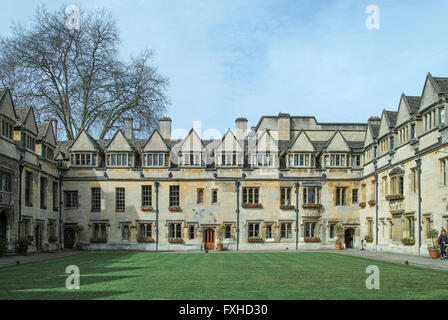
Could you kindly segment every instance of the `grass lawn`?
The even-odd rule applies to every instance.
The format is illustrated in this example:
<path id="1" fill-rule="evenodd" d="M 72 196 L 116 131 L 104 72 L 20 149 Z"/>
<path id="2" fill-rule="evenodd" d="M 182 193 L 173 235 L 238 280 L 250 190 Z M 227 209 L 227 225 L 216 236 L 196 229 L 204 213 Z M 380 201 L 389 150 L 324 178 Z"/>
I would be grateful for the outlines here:
<path id="1" fill-rule="evenodd" d="M 284 252 L 272 253 L 132 253 L 91 253 L 87 252 L 72 256 L 5 268 L 0 268 L 0 299 L 448 299 L 448 273 L 445 272 L 328 253 L 309 252 L 305 253 Z M 81 278 L 81 290 L 69 290 L 65 288 L 66 275 L 65 270 L 68 265 L 76 265 L 80 268 Z M 365 286 L 365 281 L 369 275 L 365 273 L 366 267 L 372 264 L 380 268 L 380 290 L 368 290 Z"/>

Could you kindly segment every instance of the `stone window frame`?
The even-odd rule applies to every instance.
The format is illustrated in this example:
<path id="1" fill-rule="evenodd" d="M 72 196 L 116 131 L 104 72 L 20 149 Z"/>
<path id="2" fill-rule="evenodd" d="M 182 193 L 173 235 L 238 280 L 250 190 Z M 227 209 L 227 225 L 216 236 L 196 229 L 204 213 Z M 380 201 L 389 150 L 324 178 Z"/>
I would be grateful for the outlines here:
<path id="1" fill-rule="evenodd" d="M 153 232 L 153 222 L 137 222 L 137 236 L 140 237 L 147 237 L 152 238 Z M 144 231 L 142 235 L 142 226 Z M 148 236 L 148 232 L 149 230 L 149 234 Z"/>
<path id="2" fill-rule="evenodd" d="M 132 168 L 134 165 L 134 153 L 132 152 L 107 152 L 106 157 L 106 165 L 107 167 L 116 168 Z"/>
<path id="3" fill-rule="evenodd" d="M 211 190 L 211 204 L 214 205 L 218 204 L 218 190 L 219 189 L 215 188 Z"/>
<path id="4" fill-rule="evenodd" d="M 280 238 L 283 239 L 292 239 L 293 237 L 293 235 L 292 222 L 280 222 Z"/>
<path id="5" fill-rule="evenodd" d="M 261 238 L 261 224 L 260 222 L 252 221 L 247 223 L 247 235 L 248 239 L 257 238 Z"/>
<path id="6" fill-rule="evenodd" d="M 45 176 L 41 176 L 40 179 L 40 208 L 43 209 L 47 209 L 47 199 L 48 201 L 47 189 L 46 191 L 48 184 L 48 177 Z"/>
<path id="7" fill-rule="evenodd" d="M 348 187 L 341 186 L 337 186 L 335 189 L 335 206 L 346 206 L 347 204 L 347 191 Z"/>
<path id="8" fill-rule="evenodd" d="M 180 207 L 180 186 L 178 185 L 170 185 L 169 188 L 169 206 L 172 207 Z"/>
<path id="9" fill-rule="evenodd" d="M 99 187 L 92 187 L 91 190 L 91 212 L 100 212 L 101 210 L 101 188 Z"/>
<path id="10" fill-rule="evenodd" d="M 182 223 L 180 222 L 171 222 L 167 224 L 168 230 L 168 238 L 171 239 L 183 239 L 182 234 Z"/>
<path id="11" fill-rule="evenodd" d="M 320 194 L 321 192 L 321 187 L 317 186 L 306 186 L 302 188 L 302 200 L 303 204 L 320 204 L 321 198 Z M 314 198 L 314 201 L 310 201 L 311 198 L 310 198 L 312 194 L 314 195 L 313 200 Z M 310 190 L 314 190 L 313 191 L 311 194 Z"/>
<path id="12" fill-rule="evenodd" d="M 123 187 L 116 187 L 115 190 L 115 212 L 124 212 L 126 208 L 126 203 L 125 188 Z"/>
<path id="13" fill-rule="evenodd" d="M 64 190 L 64 209 L 78 209 L 79 203 L 79 195 L 78 190 Z"/>
<path id="14" fill-rule="evenodd" d="M 163 152 L 144 152 L 142 156 L 142 161 L 143 167 L 147 167 L 149 168 L 156 167 L 154 168 L 161 167 L 168 167 L 170 162 L 169 159 L 169 153 Z M 160 156 L 162 156 L 162 164 L 160 164 Z M 154 158 L 158 159 L 156 160 L 157 164 L 155 164 Z M 149 160 L 151 157 L 151 164 L 149 164 Z"/>
<path id="15" fill-rule="evenodd" d="M 290 186 L 281 186 L 280 189 L 280 205 L 283 206 L 288 206 L 292 205 L 292 187 Z"/>
<path id="16" fill-rule="evenodd" d="M 0 168 L 0 192 L 5 192 L 12 193 L 12 186 L 13 176 L 13 172 L 9 170 L 6 170 L 2 168 L 1 170 Z"/>
<path id="17" fill-rule="evenodd" d="M 141 206 L 144 207 L 151 207 L 152 205 L 152 185 L 142 185 L 141 188 Z"/>
<path id="18" fill-rule="evenodd" d="M 72 152 L 70 155 L 70 166 L 73 167 L 79 167 L 84 168 L 82 167 L 88 168 L 97 166 L 98 154 L 95 152 Z"/>
<path id="19" fill-rule="evenodd" d="M 205 192 L 204 188 L 197 188 L 197 196 L 196 203 L 200 205 L 203 205 L 205 201 Z"/>
<path id="20" fill-rule="evenodd" d="M 248 186 L 246 186 L 242 188 L 242 204 L 260 204 L 260 187 Z M 250 196 L 253 199 L 251 200 L 250 201 Z M 252 193 L 252 197 L 251 195 Z"/>

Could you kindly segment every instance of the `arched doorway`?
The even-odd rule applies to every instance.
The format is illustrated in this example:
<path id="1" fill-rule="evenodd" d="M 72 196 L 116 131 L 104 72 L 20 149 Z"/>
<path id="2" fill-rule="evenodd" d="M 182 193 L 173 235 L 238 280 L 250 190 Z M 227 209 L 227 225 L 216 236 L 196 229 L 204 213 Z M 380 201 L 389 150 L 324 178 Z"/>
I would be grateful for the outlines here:
<path id="1" fill-rule="evenodd" d="M 214 250 L 215 248 L 215 230 L 211 228 L 209 228 L 204 230 L 204 236 L 205 250 Z"/>
<path id="2" fill-rule="evenodd" d="M 75 232 L 73 228 L 65 228 L 64 231 L 64 249 L 73 249 L 74 244 L 75 240 Z"/>
<path id="3" fill-rule="evenodd" d="M 346 248 L 353 248 L 354 238 L 354 229 L 352 228 L 347 228 L 345 231 L 345 244 Z"/>
<path id="4" fill-rule="evenodd" d="M 0 239 L 7 239 L 7 216 L 5 211 L 3 209 L 0 213 Z"/>

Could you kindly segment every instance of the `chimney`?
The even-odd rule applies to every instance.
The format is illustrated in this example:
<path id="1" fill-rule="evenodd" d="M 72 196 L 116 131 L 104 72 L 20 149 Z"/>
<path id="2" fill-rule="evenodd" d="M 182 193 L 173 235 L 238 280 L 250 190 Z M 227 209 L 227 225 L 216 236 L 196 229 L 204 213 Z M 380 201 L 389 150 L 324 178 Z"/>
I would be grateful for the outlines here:
<path id="1" fill-rule="evenodd" d="M 290 136 L 290 114 L 288 113 L 279 113 L 278 118 L 278 132 L 279 136 L 278 139 L 281 140 L 285 140 L 289 141 L 291 139 Z"/>
<path id="2" fill-rule="evenodd" d="M 133 133 L 133 118 L 127 117 L 129 118 L 124 118 L 124 133 L 126 137 L 127 138 L 131 140 L 134 138 Z"/>
<path id="3" fill-rule="evenodd" d="M 172 122 L 171 118 L 167 117 L 163 117 L 159 119 L 159 127 L 160 133 L 163 139 L 170 140 L 171 138 L 171 122 Z"/>
<path id="4" fill-rule="evenodd" d="M 240 117 L 235 120 L 236 126 L 236 137 L 238 141 L 242 141 L 245 139 L 247 132 L 247 123 L 249 121 L 245 118 Z"/>
<path id="5" fill-rule="evenodd" d="M 381 120 L 380 118 L 376 116 L 373 116 L 368 119 L 368 124 L 375 125 L 379 125 L 381 124 Z"/>

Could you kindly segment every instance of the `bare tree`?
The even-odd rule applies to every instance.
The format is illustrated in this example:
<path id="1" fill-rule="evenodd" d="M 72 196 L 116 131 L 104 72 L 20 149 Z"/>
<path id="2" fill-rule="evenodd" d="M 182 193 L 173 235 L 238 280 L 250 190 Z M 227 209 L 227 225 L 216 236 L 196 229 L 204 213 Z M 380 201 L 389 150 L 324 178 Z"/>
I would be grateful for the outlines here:
<path id="1" fill-rule="evenodd" d="M 110 130 L 122 122 L 124 117 L 133 117 L 141 129 L 149 130 L 157 125 L 157 118 L 166 112 L 168 101 L 165 93 L 169 80 L 160 74 L 153 64 L 151 51 L 146 51 L 126 62 L 120 61 L 118 54 L 119 37 L 116 22 L 109 12 L 101 10 L 87 12 L 81 11 L 79 28 L 67 28 L 66 23 L 68 16 L 63 8 L 51 13 L 43 6 L 36 9 L 32 27 L 28 28 L 15 23 L 11 24 L 12 36 L 0 38 L 0 81 L 3 86 L 11 88 L 18 106 L 34 106 L 39 117 L 56 116 L 62 124 L 68 140 L 74 139 L 83 129 L 98 135 L 100 139 L 105 137 Z"/>

